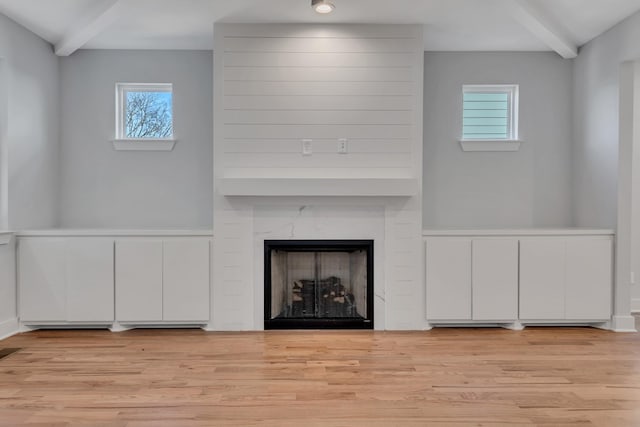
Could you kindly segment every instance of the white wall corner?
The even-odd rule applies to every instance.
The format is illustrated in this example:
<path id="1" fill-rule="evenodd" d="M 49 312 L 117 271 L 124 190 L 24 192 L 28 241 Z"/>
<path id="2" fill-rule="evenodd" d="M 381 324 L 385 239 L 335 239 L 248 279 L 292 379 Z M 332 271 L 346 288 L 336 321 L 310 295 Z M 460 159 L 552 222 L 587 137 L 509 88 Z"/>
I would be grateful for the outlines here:
<path id="1" fill-rule="evenodd" d="M 632 298 L 631 301 L 631 313 L 636 313 L 640 314 L 640 298 Z"/>
<path id="2" fill-rule="evenodd" d="M 619 109 L 618 191 L 617 200 L 617 222 L 615 255 L 615 284 L 614 291 L 615 301 L 614 306 L 615 310 L 612 322 L 612 329 L 617 331 L 619 323 L 629 327 L 635 331 L 634 317 L 630 316 L 631 292 L 631 272 L 634 271 L 633 260 L 635 246 L 634 219 L 634 208 L 637 203 L 634 196 L 634 169 L 638 169 L 638 162 L 635 158 L 634 151 L 635 146 L 634 125 L 637 98 L 636 93 L 640 79 L 636 76 L 636 65 L 632 62 L 624 62 L 620 68 Z"/>
<path id="3" fill-rule="evenodd" d="M 0 322 L 0 341 L 7 338 L 20 332 L 19 323 L 17 318 L 13 318 Z"/>
<path id="4" fill-rule="evenodd" d="M 627 316 L 613 316 L 612 318 L 611 325 L 610 329 L 615 332 L 637 332 L 635 325 L 635 320 L 634 316 L 629 315 Z"/>

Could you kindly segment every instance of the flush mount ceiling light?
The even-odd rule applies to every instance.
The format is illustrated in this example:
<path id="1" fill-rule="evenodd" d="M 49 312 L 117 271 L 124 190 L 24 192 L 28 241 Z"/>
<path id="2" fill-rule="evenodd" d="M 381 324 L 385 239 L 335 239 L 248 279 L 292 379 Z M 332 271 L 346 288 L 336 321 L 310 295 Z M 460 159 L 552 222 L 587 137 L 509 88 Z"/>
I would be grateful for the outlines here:
<path id="1" fill-rule="evenodd" d="M 335 6 L 331 3 L 325 0 L 312 0 L 311 5 L 314 10 L 318 13 L 323 14 L 327 14 L 332 12 L 335 8 Z"/>

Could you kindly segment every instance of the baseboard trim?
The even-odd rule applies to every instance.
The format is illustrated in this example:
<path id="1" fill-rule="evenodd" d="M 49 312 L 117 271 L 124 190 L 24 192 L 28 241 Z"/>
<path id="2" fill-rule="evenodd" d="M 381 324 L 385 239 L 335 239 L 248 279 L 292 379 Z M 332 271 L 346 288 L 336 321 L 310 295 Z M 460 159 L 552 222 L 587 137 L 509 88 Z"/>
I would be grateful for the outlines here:
<path id="1" fill-rule="evenodd" d="M 631 312 L 634 313 L 639 313 L 640 315 L 640 298 L 635 298 L 631 300 Z"/>
<path id="2" fill-rule="evenodd" d="M 637 332 L 635 325 L 635 320 L 634 316 L 628 315 L 630 316 L 613 316 L 610 329 L 615 332 Z"/>
<path id="3" fill-rule="evenodd" d="M 20 332 L 19 327 L 18 318 L 13 318 L 0 322 L 0 341 L 7 338 Z"/>
<path id="4" fill-rule="evenodd" d="M 114 322 L 110 328 L 109 326 L 109 330 L 114 333 L 123 332 L 129 330 L 133 328 L 131 327 L 124 326 L 117 322 Z"/>

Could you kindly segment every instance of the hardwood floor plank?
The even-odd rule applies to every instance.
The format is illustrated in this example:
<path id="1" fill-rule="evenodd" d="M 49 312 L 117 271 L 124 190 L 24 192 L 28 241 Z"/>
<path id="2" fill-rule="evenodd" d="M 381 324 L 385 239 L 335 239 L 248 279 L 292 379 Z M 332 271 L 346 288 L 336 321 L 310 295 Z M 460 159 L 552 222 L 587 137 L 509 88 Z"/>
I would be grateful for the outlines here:
<path id="1" fill-rule="evenodd" d="M 223 333 L 208 333 L 201 330 L 134 330 L 118 333 L 90 330 L 38 331 L 17 335 L 1 342 L 3 347 L 22 349 L 0 360 L 0 426 L 106 426 L 129 427 L 160 426 L 312 426 L 536 426 L 640 426 L 640 334 L 619 334 L 587 328 L 528 328 L 524 330 L 446 328 L 425 332 L 331 331 L 282 331 Z"/>

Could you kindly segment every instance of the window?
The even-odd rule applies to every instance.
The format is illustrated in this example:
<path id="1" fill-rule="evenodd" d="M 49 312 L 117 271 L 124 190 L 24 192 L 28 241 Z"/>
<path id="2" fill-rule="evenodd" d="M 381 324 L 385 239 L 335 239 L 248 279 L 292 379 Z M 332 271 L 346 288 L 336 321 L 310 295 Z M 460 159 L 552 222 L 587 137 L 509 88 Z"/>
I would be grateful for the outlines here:
<path id="1" fill-rule="evenodd" d="M 518 85 L 463 85 L 463 112 L 462 141 L 473 141 L 506 142 L 518 140 Z"/>
<path id="2" fill-rule="evenodd" d="M 117 83 L 116 88 L 116 139 L 121 140 L 173 140 L 173 103 L 172 84 L 149 84 Z"/>

